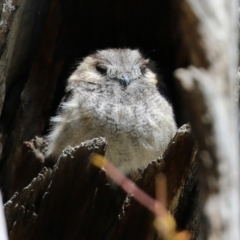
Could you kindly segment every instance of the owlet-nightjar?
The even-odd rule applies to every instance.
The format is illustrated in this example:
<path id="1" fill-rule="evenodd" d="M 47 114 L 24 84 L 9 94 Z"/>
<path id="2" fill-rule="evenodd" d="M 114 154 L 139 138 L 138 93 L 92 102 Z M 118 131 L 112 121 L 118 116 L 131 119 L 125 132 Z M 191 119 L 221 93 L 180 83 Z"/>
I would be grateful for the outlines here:
<path id="1" fill-rule="evenodd" d="M 51 119 L 52 125 L 52 130 L 47 137 L 48 145 L 46 157 L 56 161 L 65 147 L 78 145 L 83 141 L 92 139 L 98 137 L 105 137 L 107 144 L 106 158 L 122 171 L 124 174 L 130 174 L 134 172 L 138 169 L 143 169 L 153 160 L 163 154 L 168 144 L 176 131 L 176 126 L 171 105 L 166 100 L 159 92 L 157 86 L 157 82 L 159 78 L 155 72 L 151 70 L 151 61 L 144 58 L 138 50 L 124 49 L 107 49 L 98 51 L 84 59 L 70 77 L 67 84 L 66 91 L 70 96 L 67 100 L 60 105 L 57 116 Z"/>

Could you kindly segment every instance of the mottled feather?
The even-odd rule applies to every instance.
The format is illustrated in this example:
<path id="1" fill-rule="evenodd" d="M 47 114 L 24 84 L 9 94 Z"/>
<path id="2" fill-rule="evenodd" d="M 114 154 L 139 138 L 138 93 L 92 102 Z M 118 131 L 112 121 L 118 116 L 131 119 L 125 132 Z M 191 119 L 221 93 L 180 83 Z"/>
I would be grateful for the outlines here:
<path id="1" fill-rule="evenodd" d="M 46 154 L 47 158 L 57 160 L 63 149 L 69 145 L 73 146 L 78 145 L 83 141 L 92 139 L 100 136 L 105 137 L 108 144 L 106 157 L 124 173 L 129 174 L 146 167 L 148 163 L 163 154 L 169 142 L 176 131 L 176 126 L 171 105 L 166 100 L 159 92 L 157 88 L 157 82 L 159 78 L 150 68 L 150 61 L 142 56 L 138 50 L 122 49 L 108 49 L 99 51 L 85 58 L 68 80 L 66 91 L 71 93 L 67 101 L 61 104 L 60 109 L 57 116 L 51 119 L 52 125 L 52 130 L 47 137 L 48 141 L 48 148 Z"/>

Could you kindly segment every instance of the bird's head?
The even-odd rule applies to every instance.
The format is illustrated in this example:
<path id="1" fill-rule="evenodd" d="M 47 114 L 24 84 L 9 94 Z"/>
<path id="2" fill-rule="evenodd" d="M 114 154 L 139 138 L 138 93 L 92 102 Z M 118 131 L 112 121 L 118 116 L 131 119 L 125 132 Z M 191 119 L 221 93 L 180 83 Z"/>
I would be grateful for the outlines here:
<path id="1" fill-rule="evenodd" d="M 91 82 L 108 82 L 114 81 L 122 86 L 126 87 L 135 81 L 146 81 L 155 85 L 157 84 L 157 77 L 155 73 L 151 70 L 151 62 L 149 59 L 145 59 L 142 55 L 138 50 L 124 49 L 108 49 L 104 50 L 101 50 L 85 58 L 76 71 L 70 78 L 69 80 L 77 80 L 79 75 L 81 75 L 81 80 Z"/>

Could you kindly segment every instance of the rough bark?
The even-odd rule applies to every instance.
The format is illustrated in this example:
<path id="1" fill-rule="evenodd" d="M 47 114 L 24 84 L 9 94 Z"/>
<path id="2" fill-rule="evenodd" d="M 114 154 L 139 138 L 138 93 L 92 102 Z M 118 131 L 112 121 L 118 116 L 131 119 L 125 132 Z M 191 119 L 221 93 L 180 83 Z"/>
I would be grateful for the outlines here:
<path id="1" fill-rule="evenodd" d="M 195 155 L 196 147 L 187 129 L 181 130 L 169 147 L 162 160 L 152 163 L 137 181 L 138 185 L 150 195 L 155 196 L 155 177 L 160 171 L 167 175 L 168 191 L 168 199 L 167 206 L 177 220 L 178 230 L 189 229 L 196 240 L 199 230 L 199 208 L 204 207 L 204 224 L 201 231 L 202 239 L 239 239 L 239 178 L 237 112 L 234 100 L 237 51 L 237 0 L 198 1 L 194 0 L 169 1 L 149 0 L 84 1 L 74 0 L 37 0 L 22 1 L 0 0 L 1 17 L 0 28 L 0 105 L 1 118 L 0 125 L 1 183 L 4 200 L 8 201 L 5 207 L 10 239 L 80 239 L 114 239 L 118 237 L 136 239 L 157 239 L 156 231 L 152 227 L 153 215 L 120 190 L 110 188 L 104 174 L 92 166 L 88 167 L 88 159 L 92 151 L 104 152 L 105 143 L 89 143 L 75 149 L 68 149 L 53 170 L 45 168 L 43 155 L 44 141 L 41 136 L 45 135 L 48 128 L 48 118 L 53 114 L 63 95 L 64 84 L 74 64 L 93 50 L 110 47 L 125 47 L 140 48 L 151 58 L 157 61 L 163 77 L 171 88 L 170 97 L 173 102 L 178 123 L 190 121 L 200 149 L 199 157 Z M 201 168 L 201 205 L 198 201 L 198 160 Z M 173 73 L 176 68 L 180 68 L 175 75 L 179 79 L 178 92 L 174 91 Z M 183 98 L 184 106 L 179 102 Z M 210 229 L 209 235 L 205 229 Z"/>
<path id="2" fill-rule="evenodd" d="M 4 212 L 3 207 L 2 195 L 0 191 L 0 239 L 2 240 L 6 240 L 8 239 L 7 228 L 5 220 L 5 216 Z"/>
<path id="3" fill-rule="evenodd" d="M 43 166 L 41 159 L 33 159 L 37 162 L 32 162 L 26 154 L 26 148 L 30 148 L 23 143 L 41 134 L 46 124 L 52 101 L 58 77 L 60 73 L 63 61 L 62 57 L 56 58 L 55 53 L 57 47 L 56 43 L 58 35 L 59 26 L 61 22 L 60 13 L 58 10 L 59 5 L 53 0 L 48 10 L 55 9 L 46 19 L 47 23 L 44 28 L 40 39 L 39 30 L 40 32 L 43 23 L 41 17 L 42 12 L 47 11 L 46 6 L 49 1 L 28 1 L 22 2 L 18 9 L 21 9 L 21 13 L 15 12 L 21 15 L 19 22 L 16 15 L 14 19 L 17 25 L 13 27 L 13 32 L 18 34 L 13 40 L 19 42 L 16 44 L 9 40 L 8 46 L 14 44 L 10 50 L 6 49 L 6 55 L 11 56 L 9 52 L 14 51 L 14 58 L 8 59 L 7 73 L 5 81 L 8 86 L 8 94 L 3 111 L 2 125 L 4 136 L 3 140 L 5 147 L 3 150 L 2 162 L 3 169 L 2 174 L 4 193 L 4 198 L 7 199 L 16 191 L 27 185 L 36 174 L 36 171 L 31 171 L 33 166 L 39 172 Z M 25 44 L 34 45 L 25 53 L 19 49 L 25 49 Z M 36 52 L 36 46 L 39 40 L 41 41 Z M 26 34 L 21 34 L 24 28 Z M 20 35 L 23 39 L 17 39 Z M 22 77 L 22 81 L 16 81 Z M 12 76 L 13 72 L 17 76 Z M 30 163 L 30 168 L 26 167 Z"/>
<path id="4" fill-rule="evenodd" d="M 100 171 L 89 163 L 89 158 L 93 152 L 103 154 L 106 147 L 104 139 L 101 138 L 83 143 L 78 147 L 65 149 L 59 160 L 52 170 L 45 168 L 42 171 L 31 183 L 19 193 L 15 193 L 12 199 L 5 204 L 5 211 L 11 239 L 114 239 L 157 239 L 157 233 L 153 226 L 154 215 L 145 208 L 128 196 L 118 188 L 109 183 L 104 172 Z M 178 215 L 179 225 L 183 229 L 188 229 L 194 232 L 198 225 L 197 221 L 193 222 L 193 217 L 196 212 L 197 202 L 188 202 L 186 197 L 184 201 L 178 200 L 184 197 L 185 189 L 190 189 L 188 185 L 193 184 L 197 184 L 198 178 L 196 173 L 189 175 L 195 171 L 191 170 L 196 163 L 196 144 L 191 134 L 188 126 L 183 126 L 178 132 L 163 157 L 163 158 L 151 163 L 138 179 L 136 183 L 146 192 L 155 198 L 155 178 L 160 173 L 164 173 L 168 181 L 167 189 L 168 195 L 168 207 L 174 215 Z M 188 216 L 181 213 L 188 209 Z M 193 209 L 189 211 L 190 204 Z M 197 193 L 194 199 L 197 200 Z"/>
<path id="5" fill-rule="evenodd" d="M 201 165 L 201 196 L 203 203 L 203 211 L 205 218 L 201 239 L 240 239 L 239 227 L 240 223 L 239 214 L 239 145 L 237 121 L 238 116 L 237 105 L 235 94 L 237 87 L 236 75 L 237 71 L 237 1 L 186 1 L 181 1 L 180 7 L 182 14 L 181 23 L 183 34 L 183 40 L 190 46 L 188 50 L 191 57 L 190 66 L 186 69 L 180 69 L 176 71 L 176 76 L 179 81 L 179 88 L 189 114 L 191 124 L 199 144 L 199 153 Z"/>

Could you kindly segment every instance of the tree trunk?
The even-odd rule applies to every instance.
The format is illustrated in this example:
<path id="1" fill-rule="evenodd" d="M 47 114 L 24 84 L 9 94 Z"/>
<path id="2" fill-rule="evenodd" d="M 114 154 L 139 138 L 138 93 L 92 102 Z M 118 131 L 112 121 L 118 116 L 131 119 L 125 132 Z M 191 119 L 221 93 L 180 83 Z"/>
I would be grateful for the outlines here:
<path id="1" fill-rule="evenodd" d="M 237 87 L 236 75 L 237 71 L 237 32 L 237 1 L 219 1 L 213 2 L 203 1 L 201 2 L 197 1 L 183 1 L 181 6 L 182 14 L 181 24 L 183 31 L 186 43 L 196 43 L 195 47 L 189 50 L 192 59 L 191 66 L 186 69 L 180 69 L 176 71 L 176 76 L 179 81 L 179 87 L 188 110 L 193 130 L 197 138 L 199 146 L 199 156 L 201 164 L 201 196 L 203 203 L 203 211 L 206 221 L 203 221 L 204 226 L 201 236 L 205 240 L 208 233 L 208 239 L 240 239 L 239 226 L 240 221 L 239 214 L 239 149 L 238 114 L 236 96 L 235 94 Z M 207 234 L 207 225 L 210 225 L 210 230 Z M 191 26 L 191 34 L 188 34 Z"/>
<path id="2" fill-rule="evenodd" d="M 159 173 L 165 174 L 167 181 L 167 199 L 166 206 L 176 220 L 177 231 L 190 230 L 193 239 L 239 239 L 239 164 L 237 114 L 237 104 L 234 98 L 237 86 L 235 76 L 237 72 L 237 0 L 200 1 L 192 0 L 171 1 L 147 0 L 86 1 L 38 0 L 20 1 L 0 0 L 1 17 L 0 26 L 0 75 L 1 185 L 3 194 L 9 239 L 160 239 L 153 225 L 154 215 L 118 187 L 112 187 L 104 172 L 89 164 L 89 158 L 93 152 L 104 154 L 107 143 L 101 138 L 86 142 L 75 148 L 67 148 L 53 169 L 44 167 L 45 136 L 49 128 L 49 118 L 53 115 L 64 94 L 65 81 L 72 71 L 72 66 L 91 51 L 111 47 L 138 47 L 150 57 L 157 62 L 168 90 L 179 126 L 190 120 L 194 138 L 187 124 L 181 127 L 167 149 L 163 157 L 151 163 L 134 182 L 150 196 L 155 197 L 156 186 L 155 179 Z"/>

